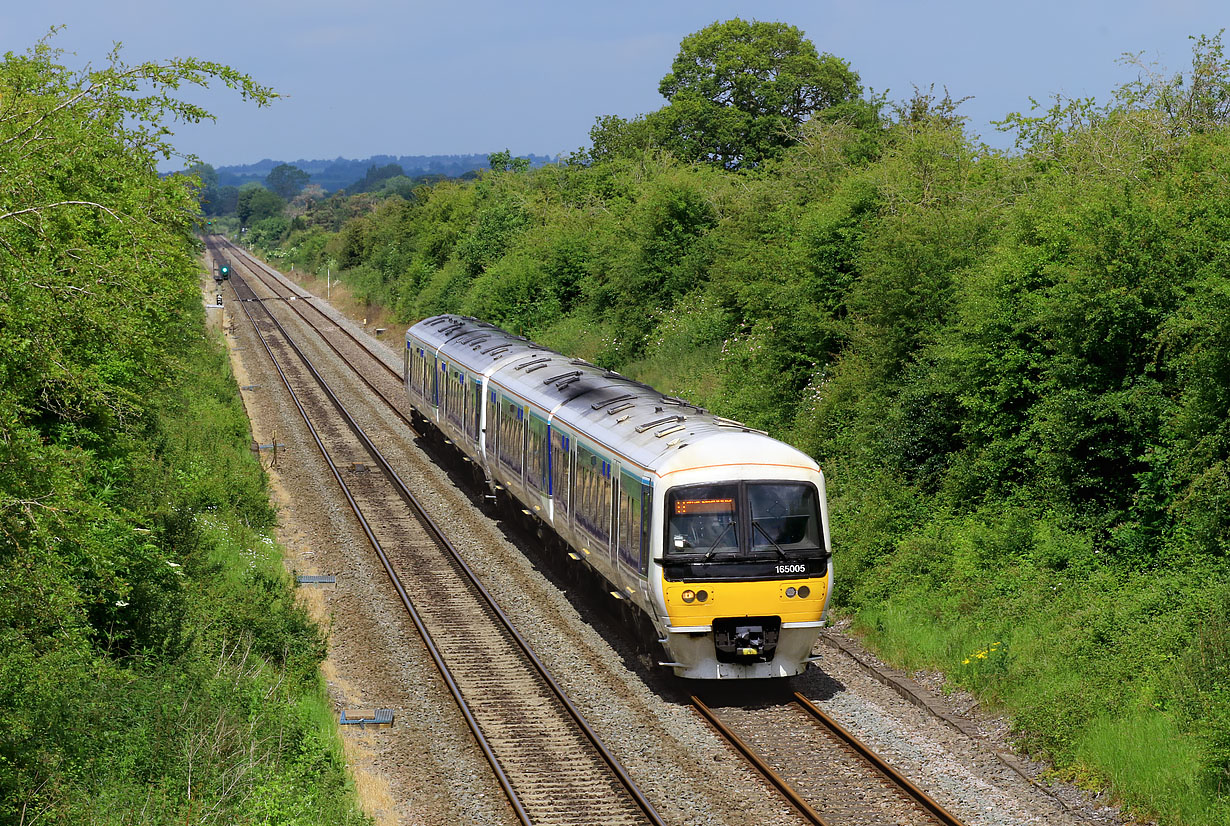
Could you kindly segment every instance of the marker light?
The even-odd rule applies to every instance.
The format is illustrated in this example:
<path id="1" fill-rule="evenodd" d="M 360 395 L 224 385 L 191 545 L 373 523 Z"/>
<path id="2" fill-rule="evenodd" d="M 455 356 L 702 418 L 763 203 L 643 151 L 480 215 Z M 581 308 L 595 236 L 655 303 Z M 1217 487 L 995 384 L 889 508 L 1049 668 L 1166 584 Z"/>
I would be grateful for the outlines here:
<path id="1" fill-rule="evenodd" d="M 786 589 L 785 593 L 787 597 L 794 597 L 796 593 L 796 588 L 792 586 Z"/>
<path id="2" fill-rule="evenodd" d="M 694 601 L 696 597 L 696 593 L 691 590 L 686 590 L 680 595 L 685 603 L 690 603 Z"/>
<path id="3" fill-rule="evenodd" d="M 801 598 L 806 598 L 810 595 L 811 591 L 809 587 L 805 585 L 798 588 L 798 596 Z"/>

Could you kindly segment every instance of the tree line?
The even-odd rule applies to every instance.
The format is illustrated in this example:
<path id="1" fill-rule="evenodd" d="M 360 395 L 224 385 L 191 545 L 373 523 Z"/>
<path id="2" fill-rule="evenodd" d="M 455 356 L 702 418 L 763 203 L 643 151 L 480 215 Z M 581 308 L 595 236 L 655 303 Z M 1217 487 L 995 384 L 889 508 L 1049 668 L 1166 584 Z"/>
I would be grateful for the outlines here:
<path id="1" fill-rule="evenodd" d="M 174 152 L 165 129 L 177 121 L 197 122 L 210 113 L 175 96 L 181 87 L 222 84 L 261 104 L 275 94 L 225 65 L 190 58 L 127 65 L 116 51 L 102 69 L 71 70 L 47 38 L 25 53 L 6 53 L 0 65 L 0 376 L 0 695 L 0 823 L 361 823 L 319 674 L 325 646 L 322 634 L 296 603 L 272 535 L 275 520 L 262 470 L 247 448 L 250 432 L 221 341 L 205 331 L 195 192 L 183 176 L 159 177 L 155 163 Z"/>

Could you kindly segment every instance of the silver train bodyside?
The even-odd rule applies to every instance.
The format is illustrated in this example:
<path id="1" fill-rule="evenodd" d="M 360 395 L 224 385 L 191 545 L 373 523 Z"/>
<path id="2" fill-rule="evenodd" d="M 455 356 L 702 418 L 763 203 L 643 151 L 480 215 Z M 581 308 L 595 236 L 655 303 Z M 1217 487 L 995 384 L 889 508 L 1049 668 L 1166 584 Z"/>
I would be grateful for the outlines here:
<path id="1" fill-rule="evenodd" d="M 831 544 L 823 475 L 814 461 L 794 448 L 622 376 L 566 356 L 472 318 L 444 315 L 425 319 L 407 331 L 403 370 L 407 395 L 416 412 L 481 469 L 488 484 L 507 493 L 562 539 L 573 555 L 605 579 L 612 594 L 635 605 L 653 625 L 678 677 L 717 679 L 790 676 L 805 670 L 832 590 Z"/>

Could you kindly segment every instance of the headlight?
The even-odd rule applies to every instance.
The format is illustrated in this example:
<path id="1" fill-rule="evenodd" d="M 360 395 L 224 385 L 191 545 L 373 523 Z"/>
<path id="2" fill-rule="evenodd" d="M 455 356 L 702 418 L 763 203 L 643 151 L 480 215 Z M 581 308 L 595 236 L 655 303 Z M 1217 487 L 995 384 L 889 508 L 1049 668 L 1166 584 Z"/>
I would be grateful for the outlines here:
<path id="1" fill-rule="evenodd" d="M 680 595 L 685 603 L 692 603 L 696 598 L 696 594 L 691 590 L 686 590 Z"/>
<path id="2" fill-rule="evenodd" d="M 787 597 L 794 597 L 796 593 L 796 588 L 792 586 L 786 589 L 785 593 Z"/>

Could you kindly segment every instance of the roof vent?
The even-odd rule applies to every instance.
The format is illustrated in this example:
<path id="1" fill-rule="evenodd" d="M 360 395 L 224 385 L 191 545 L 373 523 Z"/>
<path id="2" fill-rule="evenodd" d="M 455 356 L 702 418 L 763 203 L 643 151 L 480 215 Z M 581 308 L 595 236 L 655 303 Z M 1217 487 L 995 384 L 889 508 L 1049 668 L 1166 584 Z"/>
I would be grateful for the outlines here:
<path id="1" fill-rule="evenodd" d="M 738 429 L 744 432 L 750 433 L 754 433 L 762 435 L 768 435 L 766 431 L 752 428 L 740 422 L 733 420 L 715 416 L 713 419 L 714 424 L 720 427 L 734 429 Z"/>
<path id="2" fill-rule="evenodd" d="M 635 398 L 635 396 L 631 394 L 626 394 L 612 398 L 600 401 L 591 405 L 592 409 L 597 410 L 605 406 L 631 400 Z"/>
<path id="3" fill-rule="evenodd" d="M 684 421 L 685 417 L 681 415 L 672 415 L 653 420 L 637 426 L 636 433 L 643 433 L 657 426 L 670 423 L 680 423 Z"/>
<path id="4" fill-rule="evenodd" d="M 704 414 L 708 412 L 705 408 L 695 405 L 681 398 L 672 396 L 661 396 L 661 402 L 668 405 L 686 407 L 693 409 L 699 414 Z"/>

